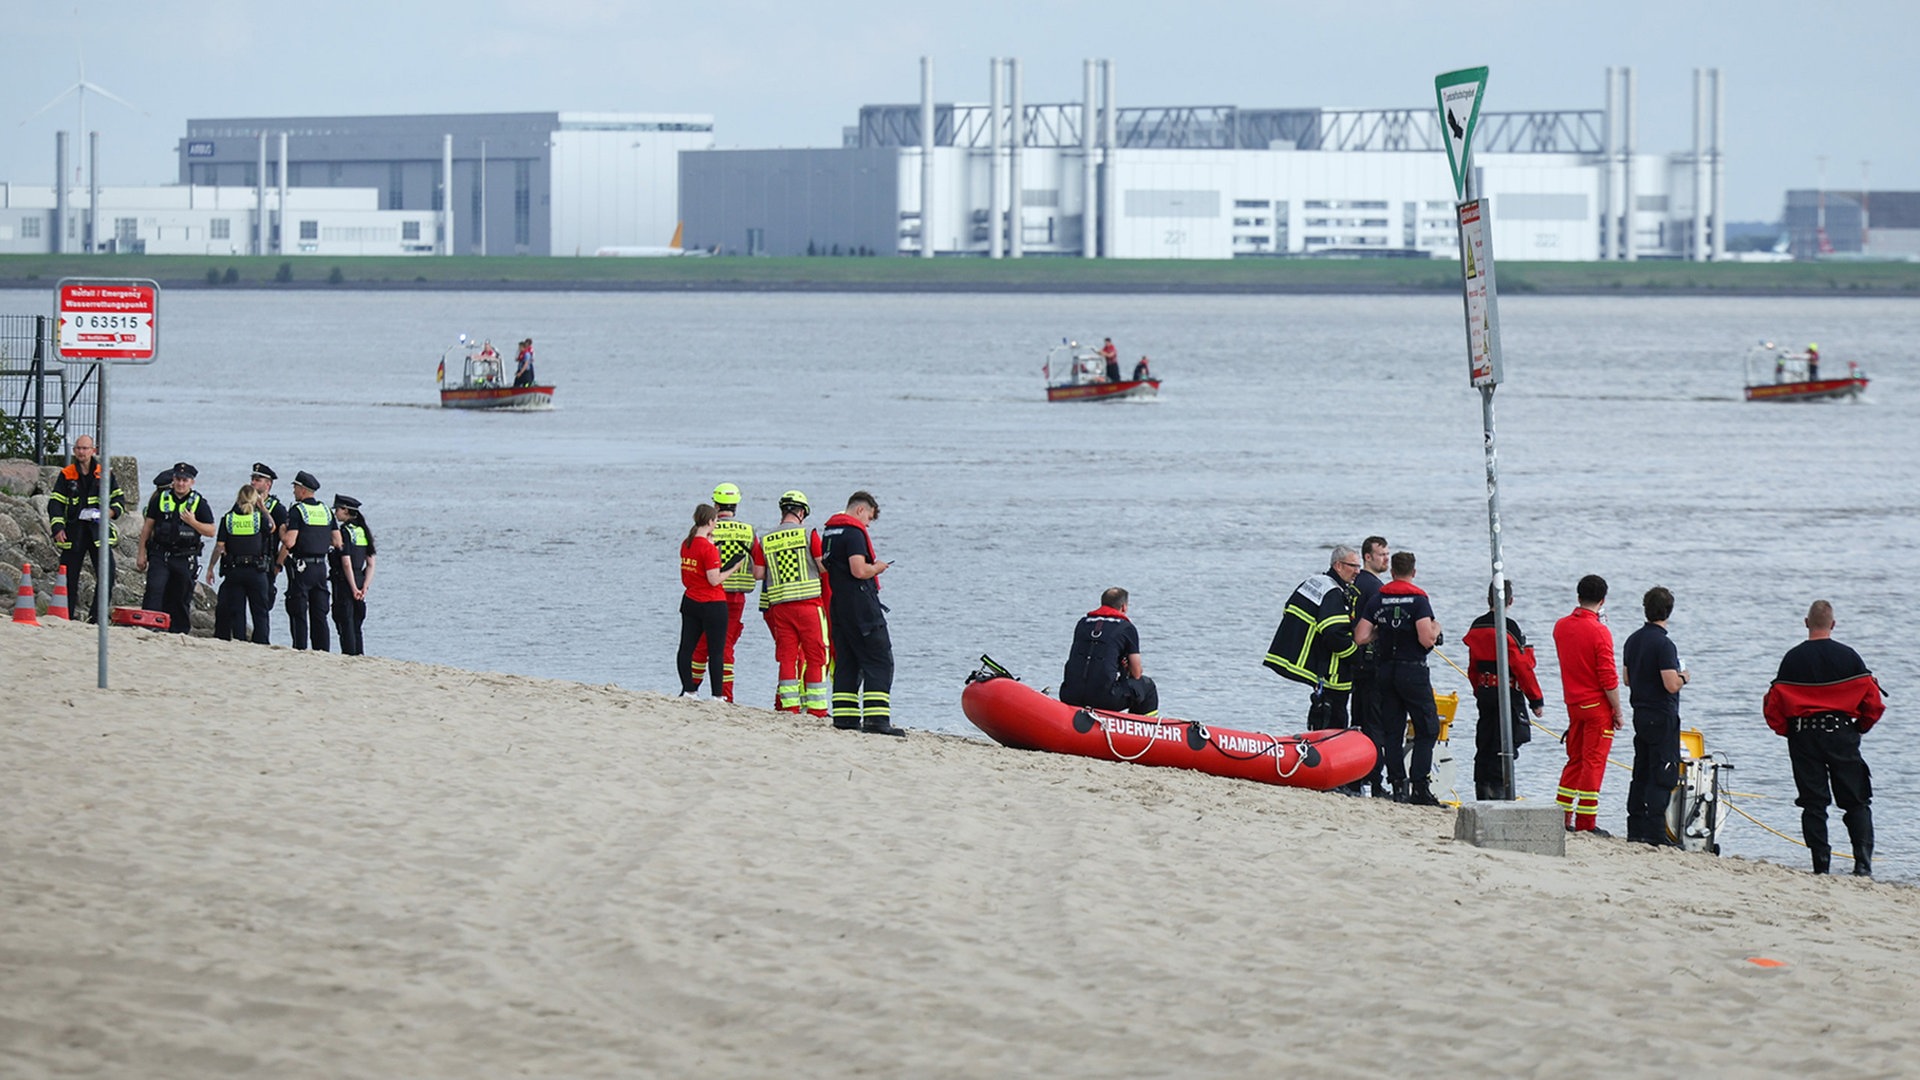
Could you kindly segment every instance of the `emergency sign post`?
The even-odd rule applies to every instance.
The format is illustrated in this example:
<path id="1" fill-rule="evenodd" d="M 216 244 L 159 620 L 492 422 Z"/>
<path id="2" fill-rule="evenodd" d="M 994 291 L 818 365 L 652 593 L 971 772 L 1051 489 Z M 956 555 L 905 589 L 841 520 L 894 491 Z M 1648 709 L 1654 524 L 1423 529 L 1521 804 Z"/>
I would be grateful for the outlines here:
<path id="1" fill-rule="evenodd" d="M 1498 489 L 1498 464 L 1495 431 L 1494 392 L 1503 375 L 1493 258 L 1488 225 L 1488 207 L 1480 196 L 1472 167 L 1471 148 L 1489 69 L 1482 66 L 1443 74 L 1434 79 L 1441 130 L 1454 183 L 1463 281 L 1463 298 L 1471 382 L 1481 393 L 1492 579 L 1492 603 L 1501 764 L 1501 798 L 1514 799 L 1514 756 L 1504 569 Z"/>
<path id="2" fill-rule="evenodd" d="M 113 478 L 108 448 L 108 367 L 115 364 L 152 364 L 158 353 L 158 284 L 149 279 L 101 279 L 64 278 L 55 285 L 56 356 L 64 364 L 93 364 L 98 382 L 99 426 L 95 441 L 102 474 L 99 494 L 95 604 L 98 633 L 98 687 L 108 689 L 108 636 L 112 583 L 109 576 Z M 78 581 L 69 584 L 77 591 Z"/>

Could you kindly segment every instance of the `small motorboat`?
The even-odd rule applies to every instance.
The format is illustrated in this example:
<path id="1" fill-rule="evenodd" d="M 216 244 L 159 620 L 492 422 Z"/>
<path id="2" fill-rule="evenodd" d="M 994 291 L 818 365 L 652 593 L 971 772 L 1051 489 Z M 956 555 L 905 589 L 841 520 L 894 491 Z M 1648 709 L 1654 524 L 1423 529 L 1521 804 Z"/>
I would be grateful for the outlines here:
<path id="1" fill-rule="evenodd" d="M 976 727 L 1004 746 L 1146 765 L 1185 768 L 1222 776 L 1317 790 L 1328 790 L 1358 781 L 1372 770 L 1378 754 L 1369 736 L 1356 729 L 1335 729 L 1281 736 L 1207 726 L 1193 721 L 1127 714 L 1065 704 L 1024 684 L 984 655 L 981 669 L 971 675 L 961 697 L 962 711 Z"/>
<path id="2" fill-rule="evenodd" d="M 1749 401 L 1806 401 L 1849 398 L 1858 398 L 1867 388 L 1869 379 L 1856 363 L 1848 361 L 1846 376 L 1834 378 L 1817 378 L 1818 353 L 1816 347 L 1810 346 L 1808 352 L 1794 352 L 1771 341 L 1762 341 L 1749 350 L 1746 362 L 1745 399 Z"/>
<path id="3" fill-rule="evenodd" d="M 501 356 L 489 341 L 479 341 L 462 333 L 455 344 L 442 351 L 437 378 L 440 384 L 440 399 L 442 407 L 464 409 L 507 409 L 530 410 L 551 408 L 555 388 L 552 384 L 515 386 L 508 379 Z M 459 354 L 461 367 L 457 381 L 448 380 L 448 361 L 455 353 Z"/>
<path id="4" fill-rule="evenodd" d="M 1156 397 L 1162 380 L 1149 376 L 1133 379 L 1111 380 L 1107 378 L 1104 358 L 1098 351 L 1082 347 L 1077 342 L 1065 339 L 1049 350 L 1042 370 L 1047 382 L 1047 398 L 1049 402 L 1074 401 L 1114 401 L 1152 399 Z"/>

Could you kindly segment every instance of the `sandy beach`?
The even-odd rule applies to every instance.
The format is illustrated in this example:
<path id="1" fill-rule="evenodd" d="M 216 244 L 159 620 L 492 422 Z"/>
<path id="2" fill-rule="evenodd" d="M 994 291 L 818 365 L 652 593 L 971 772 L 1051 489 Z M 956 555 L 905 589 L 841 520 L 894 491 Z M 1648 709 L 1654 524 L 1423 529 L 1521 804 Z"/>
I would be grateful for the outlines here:
<path id="1" fill-rule="evenodd" d="M 114 631 L 111 691 L 97 690 L 92 628 L 0 624 L 5 808 L 0 823 L 0 1073 L 12 1077 L 1190 1076 L 1909 1075 L 1920 1005 L 1920 895 L 1914 889 L 1579 836 L 1562 859 L 1482 850 L 1452 840 L 1453 813 L 1000 748 L 954 736 L 868 737 L 757 709 L 440 667 Z"/>

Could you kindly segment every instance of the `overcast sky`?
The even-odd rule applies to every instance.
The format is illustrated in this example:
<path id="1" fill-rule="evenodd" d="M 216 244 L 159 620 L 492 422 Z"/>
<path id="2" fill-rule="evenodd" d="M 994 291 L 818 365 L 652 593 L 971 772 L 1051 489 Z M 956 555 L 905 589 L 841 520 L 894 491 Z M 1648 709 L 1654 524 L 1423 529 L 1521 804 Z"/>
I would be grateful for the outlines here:
<path id="1" fill-rule="evenodd" d="M 1040 0 L 951 4 L 591 0 L 350 0 L 294 5 L 241 0 L 112 0 L 78 5 L 42 0 L 9 13 L 6 76 L 0 80 L 0 181 L 51 184 L 55 130 L 78 128 L 73 97 L 36 117 L 34 112 L 78 80 L 82 56 L 87 78 L 135 107 L 88 95 L 86 125 L 101 132 L 104 184 L 170 183 L 177 177 L 176 146 L 188 117 L 579 110 L 712 113 L 720 147 L 835 146 L 862 104 L 918 100 L 918 57 L 933 56 L 938 101 L 986 101 L 989 57 L 1019 56 L 1029 103 L 1077 101 L 1084 57 L 1116 60 L 1120 105 L 1431 106 L 1434 74 L 1484 63 L 1492 68 L 1485 110 L 1600 108 L 1608 64 L 1637 69 L 1643 152 L 1690 150 L 1692 69 L 1718 66 L 1725 71 L 1729 220 L 1776 220 L 1786 188 L 1816 187 L 1819 155 L 1826 155 L 1829 188 L 1859 188 L 1865 159 L 1876 190 L 1920 190 L 1920 64 L 1912 59 L 1920 8 L 1913 0 L 1860 0 L 1834 5 L 1765 0 L 1734 3 L 1373 0 L 1367 4 Z"/>

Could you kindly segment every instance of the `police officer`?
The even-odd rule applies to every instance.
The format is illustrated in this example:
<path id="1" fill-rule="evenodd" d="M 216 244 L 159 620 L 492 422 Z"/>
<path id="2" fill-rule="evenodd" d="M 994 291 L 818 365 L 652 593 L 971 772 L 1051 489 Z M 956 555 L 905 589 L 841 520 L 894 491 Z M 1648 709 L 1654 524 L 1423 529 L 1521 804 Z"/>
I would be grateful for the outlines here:
<path id="1" fill-rule="evenodd" d="M 266 463 L 254 462 L 250 482 L 258 495 L 257 506 L 268 518 L 271 538 L 268 554 L 272 559 L 288 517 L 288 511 L 285 503 L 272 493 L 272 487 L 278 476 Z M 268 577 L 268 608 L 278 599 L 278 576 L 270 573 Z M 247 635 L 246 609 L 243 605 L 241 622 L 232 628 L 235 637 Z"/>
<path id="2" fill-rule="evenodd" d="M 743 629 L 743 614 L 747 597 L 755 587 L 755 578 L 748 560 L 755 538 L 755 531 L 752 525 L 736 517 L 741 496 L 739 488 L 731 483 L 720 483 L 712 491 L 712 502 L 717 513 L 710 539 L 719 552 L 722 568 L 730 569 L 721 586 L 726 597 L 728 620 L 721 684 L 724 700 L 733 701 L 735 648 Z M 696 685 L 705 678 L 708 662 L 706 641 L 703 635 L 695 644 L 692 660 L 692 677 Z"/>
<path id="3" fill-rule="evenodd" d="M 804 492 L 789 490 L 780 496 L 781 522 L 752 544 L 750 576 L 764 582 L 760 608 L 774 640 L 779 680 L 776 693 L 776 709 L 788 712 L 806 711 L 822 718 L 828 715 L 827 651 L 822 615 L 822 569 L 823 541 L 819 533 L 804 526 L 811 509 Z"/>
<path id="4" fill-rule="evenodd" d="M 834 727 L 902 737 L 906 731 L 891 724 L 890 691 L 895 666 L 884 606 L 878 598 L 878 578 L 892 564 L 877 560 L 867 526 L 880 515 L 876 499 L 863 489 L 851 495 L 845 511 L 830 518 L 823 529 L 824 558 L 830 589 L 831 634 L 835 665 L 832 686 L 832 715 Z"/>
<path id="5" fill-rule="evenodd" d="M 1059 689 L 1059 698 L 1063 703 L 1152 716 L 1158 716 L 1157 689 L 1152 679 L 1144 675 L 1138 632 L 1127 616 L 1129 594 L 1124 588 L 1115 587 L 1104 590 L 1099 606 L 1082 618 L 1075 628 L 1074 639 Z"/>
<path id="6" fill-rule="evenodd" d="M 95 442 L 91 436 L 81 435 L 74 441 L 72 462 L 63 468 L 49 498 L 47 509 L 51 534 L 59 553 L 60 564 L 66 569 L 68 588 L 75 599 L 79 598 L 82 567 L 96 567 L 98 547 L 98 525 L 101 513 L 100 491 L 104 483 L 110 490 L 107 507 L 109 516 L 108 581 L 114 578 L 112 548 L 119 534 L 112 523 L 121 517 L 124 509 L 124 493 L 95 458 Z M 82 608 L 81 621 L 92 622 L 96 616 L 97 601 Z"/>
<path id="7" fill-rule="evenodd" d="M 341 547 L 329 555 L 332 616 L 338 634 L 343 655 L 362 655 L 364 651 L 362 628 L 366 615 L 365 597 L 374 575 L 377 554 L 374 539 L 360 508 L 360 501 L 344 494 L 336 494 L 333 501 L 335 520 L 341 539 Z"/>
<path id="8" fill-rule="evenodd" d="M 1441 630 L 1427 594 L 1413 583 L 1416 571 L 1415 554 L 1404 550 L 1391 555 L 1391 579 L 1377 592 L 1362 611 L 1354 629 L 1354 640 L 1361 644 L 1376 642 L 1381 716 L 1387 741 L 1385 764 L 1396 800 L 1424 806 L 1440 805 L 1429 787 L 1433 752 L 1439 734 L 1439 721 L 1426 662 L 1427 653 L 1442 641 Z M 1410 719 L 1414 730 L 1410 791 L 1408 782 L 1409 763 L 1402 762 L 1402 735 Z"/>
<path id="9" fill-rule="evenodd" d="M 154 492 L 146 505 L 136 568 L 147 573 L 142 609 L 166 612 L 170 619 L 169 631 L 180 634 L 190 633 L 190 613 L 198 573 L 202 539 L 215 533 L 215 516 L 206 500 L 193 489 L 198 470 L 187 462 L 177 462 L 169 472 L 169 485 Z"/>
<path id="10" fill-rule="evenodd" d="M 281 542 L 278 565 L 286 567 L 288 591 L 285 605 L 294 649 L 308 650 L 310 640 L 314 651 L 329 651 L 330 644 L 327 626 L 329 607 L 327 555 L 343 543 L 330 511 L 314 497 L 320 484 L 312 474 L 303 470 L 297 473 L 293 484 L 296 501 L 289 509 L 288 520 Z"/>
<path id="11" fill-rule="evenodd" d="M 233 508 L 220 519 L 215 545 L 205 581 L 212 585 L 217 570 L 222 577 L 216 605 L 215 636 L 221 640 L 248 640 L 246 610 L 252 608 L 252 643 L 268 645 L 269 582 L 273 551 L 279 544 L 270 519 L 260 507 L 258 490 L 250 484 L 239 489 Z"/>

